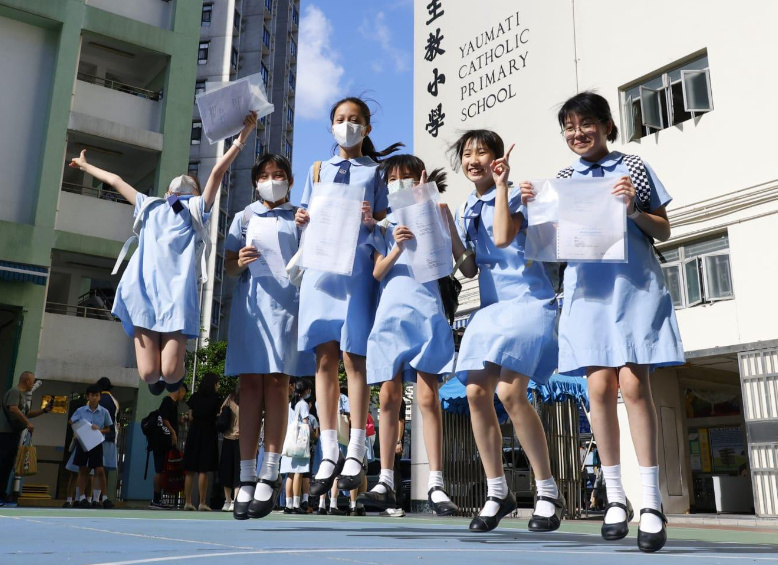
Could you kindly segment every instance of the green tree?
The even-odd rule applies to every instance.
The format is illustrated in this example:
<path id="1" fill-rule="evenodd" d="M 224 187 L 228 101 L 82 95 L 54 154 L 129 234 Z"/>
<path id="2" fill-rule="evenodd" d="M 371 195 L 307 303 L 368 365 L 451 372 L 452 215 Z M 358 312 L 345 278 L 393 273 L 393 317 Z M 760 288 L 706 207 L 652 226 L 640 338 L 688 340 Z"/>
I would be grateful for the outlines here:
<path id="1" fill-rule="evenodd" d="M 185 361 L 186 369 L 185 382 L 190 388 L 190 393 L 193 392 L 192 385 L 193 372 L 195 376 L 195 388 L 203 374 L 210 372 L 216 373 L 219 377 L 219 394 L 224 397 L 234 389 L 237 379 L 233 377 L 224 377 L 227 346 L 227 341 L 213 341 L 207 340 L 196 352 L 192 351 L 187 352 Z M 195 362 L 195 358 L 197 363 L 197 369 L 194 373 Z"/>

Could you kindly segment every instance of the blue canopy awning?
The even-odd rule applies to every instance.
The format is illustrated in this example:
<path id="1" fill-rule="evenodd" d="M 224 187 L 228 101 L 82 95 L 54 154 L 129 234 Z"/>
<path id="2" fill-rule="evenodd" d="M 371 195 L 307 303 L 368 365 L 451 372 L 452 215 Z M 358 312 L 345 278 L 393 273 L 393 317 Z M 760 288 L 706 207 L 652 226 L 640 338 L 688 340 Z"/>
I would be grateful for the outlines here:
<path id="1" fill-rule="evenodd" d="M 34 284 L 45 286 L 49 271 L 49 268 L 19 263 L 15 263 L 4 261 L 0 261 L 0 280 L 16 282 L 30 282 Z"/>
<path id="2" fill-rule="evenodd" d="M 588 391 L 585 378 L 564 376 L 555 374 L 546 385 L 539 385 L 531 380 L 528 387 L 528 398 L 533 392 L 537 392 L 545 403 L 562 402 L 570 398 L 581 400 L 588 409 L 589 403 Z M 453 413 L 468 415 L 469 409 L 465 387 L 458 378 L 452 378 L 440 388 L 439 395 L 443 410 Z M 500 401 L 495 394 L 495 406 L 499 420 L 502 424 L 509 419 Z"/>

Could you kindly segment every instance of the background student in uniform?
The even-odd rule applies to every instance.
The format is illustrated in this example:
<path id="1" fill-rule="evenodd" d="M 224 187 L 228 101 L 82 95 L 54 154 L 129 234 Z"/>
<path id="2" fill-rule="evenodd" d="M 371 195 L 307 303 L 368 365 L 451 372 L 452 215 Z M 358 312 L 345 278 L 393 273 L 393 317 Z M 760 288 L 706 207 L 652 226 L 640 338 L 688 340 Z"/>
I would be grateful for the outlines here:
<path id="1" fill-rule="evenodd" d="M 101 377 L 95 384 L 100 388 L 101 392 L 99 404 L 105 408 L 109 413 L 113 422 L 111 429 L 106 435 L 103 444 L 103 454 L 105 483 L 101 486 L 102 494 L 101 502 L 105 508 L 113 508 L 114 504 L 108 497 L 108 472 L 118 470 L 118 457 L 116 445 L 119 426 L 118 421 L 120 409 L 119 403 L 110 391 L 114 387 L 108 377 Z"/>
<path id="2" fill-rule="evenodd" d="M 253 219 L 266 222 L 275 220 L 280 250 L 284 261 L 288 263 L 298 250 L 300 231 L 294 220 L 295 209 L 289 202 L 289 192 L 294 182 L 290 163 L 284 156 L 266 153 L 258 158 L 250 174 L 259 198 L 233 219 L 225 244 L 227 276 L 240 278 L 233 292 L 225 373 L 239 376 L 243 409 L 240 413 L 240 488 L 237 494 L 233 514 L 236 519 L 262 518 L 272 511 L 281 490 L 279 471 L 283 442 L 286 435 L 290 376 L 312 375 L 315 370 L 314 354 L 297 352 L 299 290 L 287 277 L 253 276 L 250 267 L 261 257 L 253 241 L 246 241 L 247 230 Z M 257 471 L 258 445 L 264 415 L 262 460 L 259 475 Z"/>
<path id="3" fill-rule="evenodd" d="M 496 527 L 500 520 L 516 508 L 516 499 L 508 488 L 503 465 L 502 436 L 494 404 L 495 391 L 510 417 L 535 475 L 537 496 L 535 509 L 527 527 L 532 531 L 552 531 L 559 528 L 566 504 L 552 476 L 546 438 L 542 423 L 527 397 L 527 388 L 530 378 L 540 384 L 546 383 L 556 367 L 557 347 L 555 329 L 557 309 L 554 292 L 544 264 L 524 259 L 526 213 L 519 190 L 509 185 L 509 156 L 499 135 L 489 130 L 471 130 L 462 135 L 451 147 L 454 169 L 460 167 L 475 189 L 467 198 L 464 208 L 457 211 L 456 224 L 462 243 L 473 247 L 478 270 L 481 307 L 472 317 L 461 342 L 457 362 L 457 375 L 466 385 L 474 436 L 487 479 L 488 493 L 486 505 L 470 524 L 471 531 L 489 531 Z M 475 268 L 463 265 L 462 273 L 470 277 L 475 276 Z"/>
<path id="4" fill-rule="evenodd" d="M 188 418 L 190 425 L 185 444 L 183 465 L 186 473 L 184 490 L 185 496 L 185 510 L 211 511 L 208 501 L 208 473 L 218 471 L 218 433 L 216 429 L 216 418 L 222 401 L 218 395 L 218 376 L 214 373 L 205 373 L 201 378 L 200 382 L 195 392 L 189 399 L 187 403 L 189 407 Z M 197 477 L 199 503 L 197 509 L 192 503 L 192 493 L 195 476 Z"/>
<path id="5" fill-rule="evenodd" d="M 188 392 L 188 386 L 184 382 L 178 390 L 169 393 L 164 397 L 159 407 L 159 413 L 165 427 L 170 430 L 170 445 L 153 445 L 152 453 L 154 464 L 155 474 L 153 480 L 153 498 L 149 505 L 150 510 L 170 509 L 172 507 L 162 501 L 162 480 L 166 457 L 171 449 L 178 449 L 179 439 L 179 413 L 178 406 Z"/>
<path id="6" fill-rule="evenodd" d="M 443 424 L 438 390 L 444 376 L 454 370 L 454 339 L 443 305 L 438 280 L 421 284 L 414 279 L 404 252 L 407 243 L 415 237 L 407 226 L 399 225 L 391 214 L 374 231 L 371 243 L 374 249 L 374 277 L 381 282 L 380 299 L 373 327 L 368 340 L 367 371 L 369 385 L 380 384 L 380 404 L 386 414 L 394 414 L 400 408 L 405 382 L 416 382 L 417 398 L 422 417 L 425 442 L 429 463 L 428 498 L 435 514 L 442 516 L 453 515 L 459 510 L 444 490 L 442 451 Z M 440 193 L 446 190 L 445 175 L 441 169 L 435 170 L 427 180 L 424 162 L 411 155 L 394 155 L 380 165 L 390 193 L 411 189 L 420 183 L 435 182 Z M 371 491 L 360 495 L 359 501 L 384 509 L 396 507 L 396 492 L 403 486 L 394 482 L 394 450 L 382 449 L 380 480 Z M 390 446 L 397 437 L 397 421 L 389 417 L 380 427 L 381 445 Z M 465 248 L 458 236 L 449 211 L 445 217 L 452 239 L 452 253 L 455 259 L 465 254 Z M 471 269 L 475 268 L 472 258 L 465 257 Z"/>
<path id="7" fill-rule="evenodd" d="M 602 528 L 602 537 L 608 541 L 626 537 L 632 513 L 621 482 L 619 430 L 617 403 L 619 388 L 628 412 L 630 428 L 637 456 L 642 487 L 641 513 L 637 540 L 640 550 L 651 552 L 661 549 L 667 541 L 659 487 L 657 445 L 657 415 L 652 397 L 649 375 L 653 368 L 684 364 L 684 353 L 670 294 L 666 287 L 662 270 L 652 248 L 653 238 L 664 241 L 670 237 L 670 226 L 665 209 L 671 198 L 651 167 L 637 157 L 610 150 L 606 143 L 618 140 L 618 132 L 606 99 L 589 91 L 580 93 L 566 101 L 557 115 L 566 144 L 578 157 L 571 167 L 561 170 L 558 176 L 613 178 L 613 196 L 626 200 L 627 228 L 627 263 L 569 263 L 564 273 L 564 298 L 559 330 L 559 373 L 571 375 L 586 375 L 591 405 L 592 428 L 597 441 L 609 503 Z M 535 196 L 530 182 L 521 182 L 522 200 L 526 203 Z"/>
<path id="8" fill-rule="evenodd" d="M 201 271 L 196 248 L 203 243 L 200 239 L 209 230 L 205 226 L 224 174 L 256 127 L 256 114 L 252 113 L 245 118 L 245 125 L 239 136 L 214 166 L 203 192 L 196 177 L 184 175 L 174 178 L 167 188 L 166 201 L 144 209 L 148 196 L 138 192 L 118 176 L 88 164 L 85 150 L 69 164 L 113 188 L 135 207 L 135 216 L 143 214 L 137 249 L 130 260 L 117 288 L 112 313 L 121 320 L 124 330 L 135 342 L 138 372 L 153 394 L 159 395 L 166 389 L 176 391 L 185 372 L 184 361 L 187 340 L 200 334 L 200 314 L 198 290 L 198 275 Z M 196 208 L 189 209 L 192 202 Z"/>
<path id="9" fill-rule="evenodd" d="M 307 457 L 296 457 L 282 456 L 280 472 L 287 475 L 286 492 L 286 505 L 283 513 L 290 514 L 302 514 L 306 512 L 301 507 L 303 475 L 310 471 L 310 452 Z M 309 408 L 308 401 L 311 395 L 311 383 L 306 379 L 300 379 L 295 384 L 295 390 L 289 404 L 289 412 L 287 428 L 287 435 L 293 433 L 295 422 L 309 426 Z"/>
<path id="10" fill-rule="evenodd" d="M 367 339 L 372 325 L 376 302 L 377 285 L 372 276 L 372 254 L 368 241 L 374 222 L 385 217 L 388 204 L 386 188 L 378 173 L 378 160 L 398 149 L 396 144 L 382 151 L 376 150 L 369 136 L 372 130 L 370 108 L 361 98 L 349 97 L 335 103 L 329 113 L 333 136 L 338 146 L 338 153 L 330 159 L 311 167 L 301 200 L 303 208 L 307 208 L 313 197 L 314 181 L 333 182 L 365 187 L 364 219 L 359 236 L 352 275 L 348 276 L 310 270 L 305 271 L 300 294 L 300 328 L 298 342 L 299 350 L 316 352 L 316 385 L 321 431 L 323 459 L 316 477 L 311 480 L 311 495 L 318 496 L 330 490 L 337 476 L 339 489 L 348 490 L 360 487 L 364 477 L 365 432 L 369 391 L 366 380 Z M 338 398 L 338 366 L 341 354 L 348 379 L 352 427 L 345 461 L 339 459 L 337 436 Z M 299 209 L 296 217 L 299 227 L 308 223 L 310 217 L 305 209 Z"/>
<path id="11" fill-rule="evenodd" d="M 225 499 L 222 509 L 223 512 L 234 512 L 234 499 L 237 495 L 237 491 L 239 487 L 240 463 L 239 439 L 240 435 L 239 424 L 240 400 L 240 381 L 237 381 L 235 390 L 229 394 L 222 404 L 218 417 L 225 410 L 230 410 L 230 421 L 229 426 L 223 433 L 219 463 L 219 482 L 223 488 Z"/>
<path id="12" fill-rule="evenodd" d="M 89 508 L 90 506 L 86 499 L 85 493 L 87 480 L 90 471 L 94 471 L 94 487 L 91 508 L 100 508 L 100 487 L 105 484 L 105 475 L 103 459 L 103 442 L 86 452 L 77 442 L 74 460 L 75 465 L 79 467 L 78 486 L 81 494 L 77 503 L 80 508 Z M 95 384 L 89 386 L 86 391 L 87 404 L 76 411 L 68 422 L 72 426 L 78 422 L 83 420 L 90 423 L 93 430 L 98 430 L 106 436 L 111 430 L 113 421 L 107 410 L 99 404 L 101 393 L 100 387 Z M 102 506 L 110 509 L 114 504 Z"/>

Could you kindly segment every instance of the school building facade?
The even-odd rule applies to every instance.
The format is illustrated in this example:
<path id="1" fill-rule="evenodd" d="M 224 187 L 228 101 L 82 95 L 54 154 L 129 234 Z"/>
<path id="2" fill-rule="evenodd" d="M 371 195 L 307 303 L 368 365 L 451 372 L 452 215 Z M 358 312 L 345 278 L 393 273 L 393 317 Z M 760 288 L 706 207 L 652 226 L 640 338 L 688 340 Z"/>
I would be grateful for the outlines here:
<path id="1" fill-rule="evenodd" d="M 658 246 L 665 260 L 662 267 L 674 301 L 687 360 L 683 366 L 655 371 L 651 381 L 659 422 L 660 479 L 666 512 L 754 512 L 761 516 L 778 516 L 778 317 L 778 305 L 770 296 L 770 285 L 778 276 L 778 250 L 772 243 L 778 230 L 778 177 L 771 138 L 778 120 L 768 105 L 778 83 L 778 72 L 756 61 L 778 49 L 778 40 L 769 25 L 778 18 L 778 6 L 760 1 L 736 12 L 724 2 L 645 0 L 629 3 L 613 0 L 482 1 L 477 8 L 450 0 L 415 3 L 414 151 L 431 168 L 449 165 L 448 147 L 465 129 L 491 128 L 516 147 L 511 156 L 512 181 L 552 177 L 575 159 L 560 133 L 555 113 L 567 97 L 591 88 L 608 99 L 620 134 L 612 149 L 637 154 L 652 166 L 673 198 L 668 208 L 673 238 Z M 622 464 L 628 497 L 640 501 L 639 478 L 624 405 L 619 405 Z M 454 211 L 472 189 L 461 172 L 452 172 L 445 198 Z M 459 326 L 478 305 L 477 281 L 466 281 L 462 293 Z"/>
<path id="2" fill-rule="evenodd" d="M 54 396 L 66 412 L 67 400 L 104 376 L 110 378 L 122 408 L 132 408 L 124 437 L 124 476 L 142 477 L 146 445 L 138 421 L 160 402 L 144 389 L 139 390 L 133 343 L 109 314 L 119 276 L 110 274 L 123 243 L 131 233 L 133 208 L 113 190 L 66 164 L 86 148 L 89 162 L 118 174 L 143 193 L 162 195 L 170 179 L 187 171 L 200 22 L 200 0 L 0 0 L 0 49 L 4 55 L 0 66 L 6 86 L 3 96 L 5 110 L 0 139 L 3 162 L 0 178 L 0 392 L 14 386 L 23 370 L 33 370 L 45 383 L 33 396 L 33 407 L 39 406 L 43 395 Z M 45 485 L 53 498 L 58 492 L 68 413 L 53 413 L 36 421 L 34 440 L 38 449 L 39 473 L 28 482 Z M 133 493 L 125 481 L 124 496 L 132 498 Z"/>

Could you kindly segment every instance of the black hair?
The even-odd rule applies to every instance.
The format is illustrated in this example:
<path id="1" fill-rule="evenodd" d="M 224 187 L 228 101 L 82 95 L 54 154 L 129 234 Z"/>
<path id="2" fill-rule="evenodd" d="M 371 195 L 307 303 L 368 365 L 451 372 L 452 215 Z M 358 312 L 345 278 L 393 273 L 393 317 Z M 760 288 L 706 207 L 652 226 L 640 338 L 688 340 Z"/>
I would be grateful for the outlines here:
<path id="1" fill-rule="evenodd" d="M 180 387 L 182 389 L 186 392 L 189 392 L 189 388 L 187 384 L 186 383 L 182 381 Z"/>
<path id="2" fill-rule="evenodd" d="M 203 396 L 216 396 L 216 386 L 219 379 L 218 375 L 212 372 L 208 372 L 203 375 L 197 388 L 197 393 Z"/>
<path id="3" fill-rule="evenodd" d="M 257 159 L 251 170 L 251 180 L 253 185 L 256 186 L 258 177 L 263 171 L 267 164 L 272 163 L 285 172 L 290 183 L 293 182 L 292 166 L 288 159 L 281 155 L 270 153 L 265 153 L 257 158 Z"/>
<path id="4" fill-rule="evenodd" d="M 86 394 L 96 394 L 100 395 L 102 391 L 100 387 L 96 384 L 91 384 L 93 385 L 88 386 L 86 390 Z"/>
<path id="5" fill-rule="evenodd" d="M 362 154 L 371 158 L 376 162 L 380 162 L 382 158 L 396 151 L 405 144 L 399 142 L 393 144 L 381 151 L 377 151 L 372 141 L 369 136 L 365 136 L 362 143 Z M 361 97 L 345 97 L 334 104 L 331 109 L 330 114 L 330 123 L 333 123 L 337 109 L 343 104 L 348 103 L 352 103 L 358 106 L 365 121 L 365 125 L 370 125 L 371 121 L 372 113 L 367 103 Z M 334 149 L 336 151 L 337 144 Z"/>
<path id="6" fill-rule="evenodd" d="M 305 391 L 312 389 L 310 382 L 305 379 L 300 379 L 295 383 L 295 387 L 291 402 L 291 406 L 296 406 L 297 403 L 304 398 Z"/>
<path id="7" fill-rule="evenodd" d="M 385 184 L 393 169 L 405 169 L 412 173 L 416 178 L 420 178 L 422 173 L 426 168 L 424 162 L 419 158 L 413 155 L 407 154 L 397 154 L 392 156 L 381 162 L 380 167 L 380 171 Z M 446 179 L 447 175 L 441 167 L 428 174 L 428 182 L 435 182 L 440 193 L 445 192 L 447 185 Z"/>
<path id="8" fill-rule="evenodd" d="M 607 125 L 609 121 L 611 125 L 611 130 L 607 137 L 607 141 L 614 142 L 618 137 L 618 129 L 613 119 L 610 107 L 606 99 L 600 95 L 592 91 L 583 91 L 568 99 L 561 107 L 558 113 L 558 121 L 561 128 L 564 129 L 566 120 L 571 114 L 575 114 L 583 118 L 587 117 L 592 118 Z"/>
<path id="9" fill-rule="evenodd" d="M 498 134 L 490 130 L 483 129 L 467 130 L 450 146 L 448 150 L 451 160 L 452 167 L 455 171 L 460 168 L 462 163 L 462 156 L 466 148 L 474 141 L 479 145 L 483 145 L 491 151 L 496 159 L 503 157 L 505 152 L 503 140 Z"/>
<path id="10" fill-rule="evenodd" d="M 101 391 L 107 391 L 112 390 L 113 386 L 109 378 L 107 377 L 102 377 L 94 384 L 98 387 L 100 387 Z"/>

